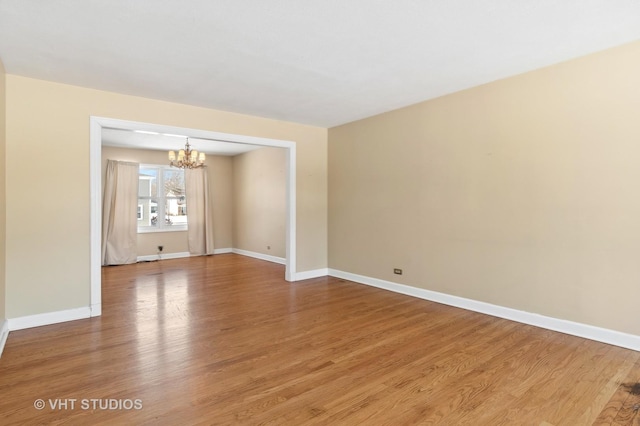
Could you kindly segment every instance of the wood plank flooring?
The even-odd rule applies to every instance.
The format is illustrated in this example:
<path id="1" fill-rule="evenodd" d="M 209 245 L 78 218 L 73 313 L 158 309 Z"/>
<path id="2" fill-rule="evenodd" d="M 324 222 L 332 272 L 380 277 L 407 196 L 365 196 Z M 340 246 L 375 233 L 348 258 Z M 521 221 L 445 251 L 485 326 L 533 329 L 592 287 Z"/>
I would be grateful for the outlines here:
<path id="1" fill-rule="evenodd" d="M 424 424 L 465 425 L 640 425 L 640 353 L 405 296 L 329 277 L 287 284 L 283 266 L 233 254 L 226 254 L 103 268 L 103 317 L 11 332 L 0 362 L 0 424 L 119 424 L 180 425 L 194 424 L 339 425 L 401 425 Z M 44 408 L 35 408 L 41 398 Z"/>

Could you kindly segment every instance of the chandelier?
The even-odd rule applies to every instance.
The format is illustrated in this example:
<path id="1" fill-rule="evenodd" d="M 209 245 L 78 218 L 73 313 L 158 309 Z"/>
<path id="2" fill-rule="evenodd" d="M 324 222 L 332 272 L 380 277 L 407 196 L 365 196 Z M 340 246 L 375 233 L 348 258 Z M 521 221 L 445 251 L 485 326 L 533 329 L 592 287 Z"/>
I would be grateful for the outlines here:
<path id="1" fill-rule="evenodd" d="M 204 167 L 205 155 L 202 151 L 199 154 L 197 150 L 191 150 L 189 142 L 189 138 L 187 136 L 186 140 L 186 144 L 184 149 L 180 149 L 176 161 L 176 156 L 175 151 L 171 150 L 168 154 L 168 157 L 170 161 L 170 165 L 176 167 L 184 169 L 191 169 Z"/>

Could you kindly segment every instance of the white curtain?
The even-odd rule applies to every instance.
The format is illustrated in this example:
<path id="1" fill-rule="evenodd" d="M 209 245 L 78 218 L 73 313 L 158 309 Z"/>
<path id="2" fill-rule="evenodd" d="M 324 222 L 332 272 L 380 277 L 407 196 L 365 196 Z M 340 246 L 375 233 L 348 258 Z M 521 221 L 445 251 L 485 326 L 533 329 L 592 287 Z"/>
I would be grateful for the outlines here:
<path id="1" fill-rule="evenodd" d="M 102 259 L 102 265 L 111 265 L 135 263 L 137 259 L 137 217 L 138 195 L 139 167 L 137 163 L 108 160 L 106 174 L 103 205 Z"/>
<path id="2" fill-rule="evenodd" d="M 206 167 L 195 169 L 185 169 L 185 186 L 187 210 L 188 234 L 188 245 L 190 254 L 195 255 L 206 255 L 213 254 L 214 250 L 213 227 L 212 211 L 209 194 L 207 172 Z"/>

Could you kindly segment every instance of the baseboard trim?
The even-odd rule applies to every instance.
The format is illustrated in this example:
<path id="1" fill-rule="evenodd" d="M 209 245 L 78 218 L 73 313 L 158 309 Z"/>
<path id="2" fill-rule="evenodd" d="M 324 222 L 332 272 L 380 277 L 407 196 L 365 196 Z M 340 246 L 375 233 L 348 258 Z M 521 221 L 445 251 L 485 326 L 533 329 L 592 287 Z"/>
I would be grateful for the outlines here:
<path id="1" fill-rule="evenodd" d="M 329 275 L 329 269 L 327 268 L 322 268 L 320 269 L 313 270 L 298 272 L 295 276 L 295 281 L 305 280 L 314 278 L 323 277 Z"/>
<path id="2" fill-rule="evenodd" d="M 255 258 L 280 264 L 286 264 L 286 259 L 284 258 L 274 256 L 245 250 L 233 248 L 221 248 L 219 249 L 214 249 L 213 255 L 220 254 L 233 253 Z M 177 253 L 165 253 L 161 255 L 145 255 L 137 257 L 137 262 L 154 261 L 172 259 L 189 257 L 192 255 L 188 252 L 179 252 Z"/>
<path id="3" fill-rule="evenodd" d="M 329 275 L 363 284 L 439 303 L 510 320 L 550 330 L 605 343 L 633 350 L 640 351 L 640 336 L 561 319 L 546 316 L 456 296 L 369 277 L 329 268 Z"/>
<path id="4" fill-rule="evenodd" d="M 192 255 L 188 252 L 178 252 L 176 253 L 164 253 L 160 255 L 156 254 L 157 255 L 145 255 L 137 257 L 137 262 L 163 260 L 181 258 L 189 257 Z"/>
<path id="5" fill-rule="evenodd" d="M 102 312 L 101 303 L 99 304 L 92 304 L 90 307 L 91 317 L 101 316 Z"/>
<path id="6" fill-rule="evenodd" d="M 282 264 L 286 264 L 286 258 L 278 257 L 250 251 L 239 249 L 233 248 L 231 252 L 238 254 L 263 260 L 275 263 Z"/>
<path id="7" fill-rule="evenodd" d="M 0 356 L 1 358 L 9 333 L 8 322 L 5 318 L 5 321 L 4 319 L 0 328 Z"/>
<path id="8" fill-rule="evenodd" d="M 12 331 L 48 325 L 81 319 L 91 318 L 91 310 L 89 306 L 79 308 L 26 316 L 8 319 L 8 330 Z"/>
<path id="9" fill-rule="evenodd" d="M 220 254 L 233 253 L 233 249 L 231 248 L 223 248 L 219 249 L 214 249 L 213 255 L 214 254 Z"/>
<path id="10" fill-rule="evenodd" d="M 137 257 L 137 262 L 162 260 L 171 259 L 190 257 L 192 255 L 188 252 L 178 252 L 176 253 L 164 253 L 160 255 L 145 255 Z M 213 254 L 218 254 L 233 253 L 234 249 L 230 248 L 222 248 L 220 249 L 214 249 Z"/>

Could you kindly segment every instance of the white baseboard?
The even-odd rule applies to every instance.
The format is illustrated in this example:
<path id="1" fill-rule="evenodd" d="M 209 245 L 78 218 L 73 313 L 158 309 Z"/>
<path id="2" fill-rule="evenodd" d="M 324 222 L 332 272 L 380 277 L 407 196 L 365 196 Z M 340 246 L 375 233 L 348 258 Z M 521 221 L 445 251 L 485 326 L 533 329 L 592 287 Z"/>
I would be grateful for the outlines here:
<path id="1" fill-rule="evenodd" d="M 54 324 L 63 322 L 89 318 L 91 317 L 91 310 L 89 306 L 85 307 L 53 312 L 32 315 L 8 319 L 8 330 L 12 331 Z"/>
<path id="2" fill-rule="evenodd" d="M 0 357 L 1 357 L 9 334 L 8 321 L 5 319 L 0 327 Z"/>
<path id="3" fill-rule="evenodd" d="M 233 253 L 233 249 L 231 248 L 223 248 L 219 249 L 214 249 L 214 255 L 216 254 L 220 254 Z"/>
<path id="4" fill-rule="evenodd" d="M 137 262 L 162 260 L 171 259 L 190 257 L 192 255 L 188 252 L 178 252 L 176 253 L 164 253 L 160 255 L 154 254 L 156 255 L 145 255 L 137 257 Z M 232 253 L 234 249 L 230 248 L 222 248 L 220 249 L 215 249 L 213 254 L 217 254 Z"/>
<path id="5" fill-rule="evenodd" d="M 229 253 L 229 252 L 259 259 L 275 263 L 286 265 L 286 260 L 285 258 L 273 256 L 255 252 L 233 248 L 231 249 L 222 249 L 225 253 Z M 303 280 L 320 277 L 328 275 L 328 268 L 322 268 L 320 269 L 312 270 L 295 273 L 293 277 L 288 277 L 287 281 L 293 282 Z"/>
<path id="6" fill-rule="evenodd" d="M 191 256 L 189 252 L 179 252 L 175 253 L 165 253 L 158 255 L 159 254 L 153 255 L 145 255 L 137 257 L 137 262 L 148 261 L 153 261 L 171 259 L 190 257 Z"/>
<path id="7" fill-rule="evenodd" d="M 90 307 L 91 317 L 101 316 L 102 312 L 101 303 L 99 304 L 92 304 Z"/>
<path id="8" fill-rule="evenodd" d="M 630 349 L 640 351 L 640 336 L 620 332 L 589 325 L 518 310 L 483 302 L 405 285 L 333 269 L 329 269 L 329 275 L 339 278 L 431 301 L 465 309 L 534 326 L 605 343 Z"/>
<path id="9" fill-rule="evenodd" d="M 286 260 L 285 258 L 273 256 L 255 252 L 239 249 L 233 248 L 232 251 L 234 253 L 267 261 L 280 264 L 286 264 Z"/>
<path id="10" fill-rule="evenodd" d="M 329 269 L 327 268 L 322 268 L 320 269 L 312 270 L 299 272 L 295 274 L 295 281 L 305 280 L 319 277 L 323 277 L 329 275 Z"/>

